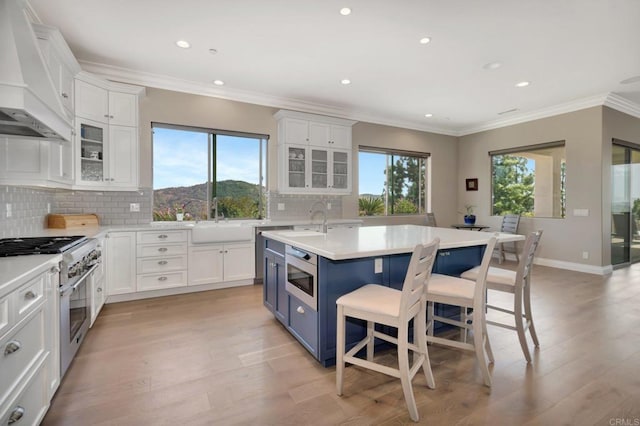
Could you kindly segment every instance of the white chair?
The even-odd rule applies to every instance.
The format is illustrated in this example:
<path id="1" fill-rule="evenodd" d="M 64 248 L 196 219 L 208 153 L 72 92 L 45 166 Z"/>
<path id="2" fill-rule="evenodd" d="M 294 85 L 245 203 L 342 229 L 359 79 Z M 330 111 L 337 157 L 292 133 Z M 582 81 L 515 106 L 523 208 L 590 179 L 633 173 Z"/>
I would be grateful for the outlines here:
<path id="1" fill-rule="evenodd" d="M 485 355 L 485 349 L 490 363 L 494 361 L 486 328 L 485 309 L 486 289 L 485 285 L 486 275 L 496 242 L 496 237 L 492 236 L 487 244 L 475 282 L 469 280 L 451 276 L 437 274 L 433 274 L 428 286 L 426 298 L 428 303 L 428 331 L 427 342 L 430 342 L 460 349 L 474 351 L 481 369 L 485 385 L 491 387 L 491 380 Z M 465 339 L 460 341 L 434 336 L 434 320 L 458 327 L 464 332 Z M 461 316 L 459 320 L 434 315 L 434 303 L 442 303 L 461 307 Z M 466 343 L 466 333 L 469 329 L 473 331 L 473 343 Z M 471 314 L 467 315 L 468 308 L 474 309 Z M 471 323 L 467 322 L 471 318 Z"/>
<path id="2" fill-rule="evenodd" d="M 411 383 L 412 379 L 422 366 L 429 388 L 434 388 L 435 384 L 427 351 L 426 336 L 426 308 L 425 293 L 439 244 L 439 238 L 426 245 L 416 245 L 412 255 L 402 289 L 398 290 L 375 284 L 368 284 L 337 299 L 336 385 L 338 396 L 343 394 L 343 373 L 346 362 L 383 373 L 400 379 L 407 406 L 412 420 L 417 422 L 419 418 Z M 373 362 L 375 337 L 397 345 L 399 369 L 378 364 Z M 367 336 L 345 354 L 345 325 L 346 317 L 357 318 L 367 321 Z M 398 332 L 397 338 L 375 330 L 375 323 L 397 328 Z M 414 343 L 409 343 L 409 321 L 414 318 Z M 354 356 L 366 346 L 366 360 Z M 413 351 L 413 365 L 409 364 L 409 350 Z"/>
<path id="3" fill-rule="evenodd" d="M 516 214 L 506 214 L 503 219 L 500 232 L 505 233 L 517 234 L 520 220 L 520 215 Z M 515 255 L 517 263 L 519 260 L 517 246 L 517 242 L 508 242 L 506 243 L 498 243 L 497 248 L 498 248 L 499 262 L 501 265 L 504 260 L 506 260 L 505 253 L 511 253 Z"/>
<path id="4" fill-rule="evenodd" d="M 431 212 L 427 213 L 426 212 L 425 224 L 426 226 L 435 227 L 437 226 L 436 221 L 435 214 Z"/>
<path id="5" fill-rule="evenodd" d="M 513 311 L 496 306 L 487 304 L 486 308 L 513 315 L 515 319 L 515 326 L 493 321 L 487 321 L 487 323 L 493 325 L 517 331 L 522 350 L 528 363 L 532 362 L 528 347 L 525 333 L 528 329 L 536 348 L 539 343 L 533 322 L 530 299 L 531 277 L 531 272 L 534 256 L 540 241 L 543 231 L 539 230 L 529 234 L 525 242 L 518 266 L 515 271 L 494 267 L 489 267 L 486 280 L 488 289 L 514 294 L 514 304 Z M 475 280 L 481 271 L 476 267 L 462 273 L 461 277 L 466 279 Z"/>

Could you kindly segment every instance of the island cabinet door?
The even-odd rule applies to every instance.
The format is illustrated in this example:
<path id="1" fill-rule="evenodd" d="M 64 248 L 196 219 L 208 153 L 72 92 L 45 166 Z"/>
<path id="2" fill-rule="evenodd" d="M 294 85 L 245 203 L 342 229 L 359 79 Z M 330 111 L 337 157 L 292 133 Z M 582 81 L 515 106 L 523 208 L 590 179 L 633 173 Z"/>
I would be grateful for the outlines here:
<path id="1" fill-rule="evenodd" d="M 277 293 L 277 272 L 274 253 L 269 250 L 265 250 L 264 258 L 263 285 L 263 305 L 273 313 L 275 313 L 275 309 Z"/>
<path id="2" fill-rule="evenodd" d="M 318 358 L 318 313 L 306 304 L 290 294 L 289 297 L 289 322 L 288 329 L 297 339 L 314 357 Z"/>
<path id="3" fill-rule="evenodd" d="M 285 288 L 286 282 L 286 270 L 284 257 L 275 253 L 274 260 L 276 272 L 276 295 L 275 316 L 279 321 L 285 325 L 287 325 L 289 320 L 289 295 Z"/>
<path id="4" fill-rule="evenodd" d="M 388 285 L 389 281 L 389 263 L 388 256 L 382 257 L 383 263 L 382 273 L 375 273 L 375 258 L 369 258 L 335 261 L 324 258 L 319 258 L 318 276 L 318 301 L 320 353 L 318 359 L 326 366 L 335 365 L 336 347 L 337 299 L 341 296 L 357 289 L 368 283 Z M 345 336 L 347 349 L 351 348 L 366 335 L 366 322 L 359 320 L 348 318 L 346 324 Z"/>

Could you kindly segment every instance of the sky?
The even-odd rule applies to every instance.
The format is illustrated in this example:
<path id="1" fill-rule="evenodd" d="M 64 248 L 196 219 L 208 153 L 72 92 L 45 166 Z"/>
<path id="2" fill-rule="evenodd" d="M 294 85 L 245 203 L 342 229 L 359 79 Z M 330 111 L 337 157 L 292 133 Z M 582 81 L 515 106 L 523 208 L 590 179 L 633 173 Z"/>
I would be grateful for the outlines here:
<path id="1" fill-rule="evenodd" d="M 158 189 L 170 187 L 189 186 L 203 183 L 207 181 L 208 153 L 208 133 L 169 129 L 155 127 L 153 137 L 153 189 Z M 217 181 L 232 179 L 257 184 L 259 179 L 258 173 L 259 167 L 259 150 L 255 139 L 226 136 L 217 136 Z"/>

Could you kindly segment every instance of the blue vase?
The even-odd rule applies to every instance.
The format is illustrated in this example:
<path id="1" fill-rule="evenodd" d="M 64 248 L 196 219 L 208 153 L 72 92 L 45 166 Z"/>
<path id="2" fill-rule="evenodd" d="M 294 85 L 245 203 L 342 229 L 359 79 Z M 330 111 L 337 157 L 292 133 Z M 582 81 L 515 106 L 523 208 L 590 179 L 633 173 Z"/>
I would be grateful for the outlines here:
<path id="1" fill-rule="evenodd" d="M 464 219 L 465 224 L 470 225 L 474 225 L 476 221 L 476 216 L 474 215 L 466 215 L 465 214 Z"/>

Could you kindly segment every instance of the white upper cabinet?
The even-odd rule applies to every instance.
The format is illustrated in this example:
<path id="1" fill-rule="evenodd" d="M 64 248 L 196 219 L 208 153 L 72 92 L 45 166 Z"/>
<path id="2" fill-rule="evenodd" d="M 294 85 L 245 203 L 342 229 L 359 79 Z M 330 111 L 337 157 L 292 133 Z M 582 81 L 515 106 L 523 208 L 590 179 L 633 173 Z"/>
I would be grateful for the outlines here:
<path id="1" fill-rule="evenodd" d="M 76 116 L 103 123 L 108 123 L 109 115 L 109 100 L 108 91 L 101 87 L 77 79 L 75 83 L 76 97 Z"/>
<path id="2" fill-rule="evenodd" d="M 109 124 L 112 125 L 127 126 L 138 127 L 138 100 L 136 95 L 121 92 L 109 91 Z"/>
<path id="3" fill-rule="evenodd" d="M 347 194 L 351 192 L 352 184 L 352 145 L 351 128 L 353 121 L 282 110 L 274 115 L 278 119 L 279 185 L 279 192 L 284 193 L 306 193 L 323 194 L 332 193 Z"/>

